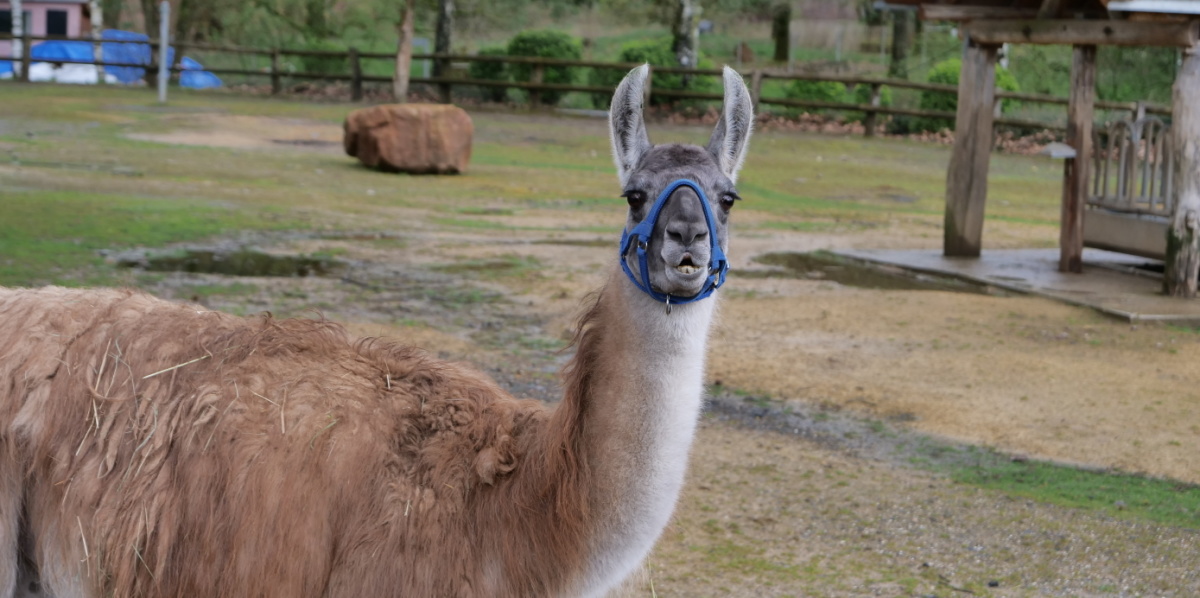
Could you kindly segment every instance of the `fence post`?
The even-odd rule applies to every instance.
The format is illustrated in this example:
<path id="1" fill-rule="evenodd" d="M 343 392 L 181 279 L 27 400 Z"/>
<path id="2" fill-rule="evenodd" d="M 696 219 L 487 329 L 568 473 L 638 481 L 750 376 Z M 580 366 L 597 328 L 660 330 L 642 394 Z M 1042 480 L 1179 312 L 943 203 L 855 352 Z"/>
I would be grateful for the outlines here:
<path id="1" fill-rule="evenodd" d="M 276 48 L 271 51 L 271 63 L 270 70 L 272 95 L 279 95 L 282 91 L 282 85 L 280 67 L 281 69 L 281 57 L 279 49 Z"/>
<path id="2" fill-rule="evenodd" d="M 352 76 L 351 87 L 351 97 L 352 101 L 357 102 L 361 101 L 363 97 L 363 86 L 361 65 L 359 52 L 355 46 L 348 49 Z"/>
<path id="3" fill-rule="evenodd" d="M 756 69 L 752 72 L 751 85 L 751 98 L 754 111 L 757 113 L 761 96 L 761 91 L 763 79 L 763 73 L 761 69 Z"/>
<path id="4" fill-rule="evenodd" d="M 20 41 L 22 48 L 20 82 L 30 82 L 31 53 L 32 42 L 30 29 L 26 28 L 23 32 Z"/>
<path id="5" fill-rule="evenodd" d="M 540 63 L 534 63 L 530 82 L 536 85 L 542 85 L 544 78 L 544 65 Z M 530 97 L 531 107 L 538 108 L 541 104 L 541 90 L 532 86 L 530 89 Z"/>
<path id="6" fill-rule="evenodd" d="M 1138 100 L 1135 104 L 1133 112 L 1133 117 L 1134 123 L 1146 117 L 1147 103 L 1145 100 Z"/>
<path id="7" fill-rule="evenodd" d="M 874 137 L 876 133 L 877 119 L 877 112 L 870 110 L 866 112 L 864 122 L 865 131 L 864 133 L 865 137 Z M 871 83 L 871 88 L 870 105 L 876 107 L 880 106 L 881 102 L 881 94 L 882 84 L 878 83 Z"/>

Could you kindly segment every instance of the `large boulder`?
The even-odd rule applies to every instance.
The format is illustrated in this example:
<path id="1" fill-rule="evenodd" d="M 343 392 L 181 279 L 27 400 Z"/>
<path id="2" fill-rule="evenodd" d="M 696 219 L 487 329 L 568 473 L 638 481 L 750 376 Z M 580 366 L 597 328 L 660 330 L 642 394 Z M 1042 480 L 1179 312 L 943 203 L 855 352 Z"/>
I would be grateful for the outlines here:
<path id="1" fill-rule="evenodd" d="M 344 124 L 344 146 L 347 154 L 358 158 L 364 165 L 386 171 L 419 174 L 457 174 L 465 171 L 470 158 L 473 129 L 472 121 L 465 111 L 455 106 L 438 104 L 390 104 L 356 110 L 348 115 Z"/>

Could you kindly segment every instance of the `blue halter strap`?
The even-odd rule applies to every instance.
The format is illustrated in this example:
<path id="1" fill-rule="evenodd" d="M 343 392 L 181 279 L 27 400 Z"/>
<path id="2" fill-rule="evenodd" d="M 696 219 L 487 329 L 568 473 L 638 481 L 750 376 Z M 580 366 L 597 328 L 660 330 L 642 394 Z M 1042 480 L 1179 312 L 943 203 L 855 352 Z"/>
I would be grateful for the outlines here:
<path id="1" fill-rule="evenodd" d="M 705 299 L 724 283 L 729 264 L 717 240 L 716 221 L 707 197 L 698 184 L 688 179 L 679 179 L 667 186 L 655 201 L 645 219 L 633 228 L 623 233 L 620 246 L 620 259 L 623 270 L 632 283 L 652 298 L 667 305 L 668 313 L 672 304 L 683 304 Z M 691 297 L 683 297 L 657 292 L 649 285 L 649 272 L 647 254 L 651 236 L 660 214 L 670 196 L 681 186 L 690 187 L 699 198 L 707 224 L 710 247 L 710 259 L 707 279 L 701 291 Z M 627 258 L 630 250 L 635 248 L 640 272 L 640 281 L 631 270 Z"/>

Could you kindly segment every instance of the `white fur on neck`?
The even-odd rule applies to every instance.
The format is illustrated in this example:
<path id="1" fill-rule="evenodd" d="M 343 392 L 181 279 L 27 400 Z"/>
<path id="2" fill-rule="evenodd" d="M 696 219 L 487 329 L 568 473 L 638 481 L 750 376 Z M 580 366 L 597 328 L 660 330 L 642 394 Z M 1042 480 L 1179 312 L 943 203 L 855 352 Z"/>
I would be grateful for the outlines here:
<path id="1" fill-rule="evenodd" d="M 635 571 L 651 550 L 671 517 L 685 478 L 689 453 L 703 401 L 704 368 L 708 336 L 716 305 L 716 295 L 694 303 L 674 306 L 668 315 L 665 307 L 625 281 L 620 287 L 632 321 L 637 323 L 642 334 L 640 343 L 628 348 L 644 376 L 640 400 L 645 402 L 650 413 L 644 446 L 645 466 L 636 488 L 630 488 L 618 513 L 606 514 L 605 528 L 598 531 L 590 566 L 579 594 L 585 597 L 602 596 Z"/>

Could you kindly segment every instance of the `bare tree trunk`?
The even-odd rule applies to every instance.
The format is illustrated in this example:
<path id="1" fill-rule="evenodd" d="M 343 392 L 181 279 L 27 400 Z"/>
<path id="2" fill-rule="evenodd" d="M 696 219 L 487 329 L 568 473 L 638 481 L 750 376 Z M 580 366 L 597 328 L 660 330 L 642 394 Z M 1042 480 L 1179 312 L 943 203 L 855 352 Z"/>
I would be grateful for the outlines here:
<path id="1" fill-rule="evenodd" d="M 152 38 L 156 38 L 160 17 L 158 5 L 159 0 L 140 0 L 144 24 L 143 27 L 145 34 Z"/>
<path id="2" fill-rule="evenodd" d="M 698 0 L 677 0 L 677 10 L 673 28 L 674 39 L 672 49 L 679 65 L 686 68 L 696 68 L 698 60 L 698 44 L 700 16 L 703 10 Z M 683 84 L 686 88 L 690 80 L 688 76 L 683 76 Z"/>
<path id="3" fill-rule="evenodd" d="M 452 33 L 455 7 L 453 0 L 439 0 L 438 12 L 436 25 L 435 54 L 450 54 L 452 45 Z M 434 60 L 434 77 L 446 77 L 449 73 L 450 60 L 442 59 Z M 443 103 L 450 103 L 451 99 L 450 85 L 439 84 L 439 94 Z"/>
<path id="4" fill-rule="evenodd" d="M 152 39 L 157 39 L 160 20 L 160 13 L 158 4 L 158 0 L 140 0 L 141 4 L 144 23 L 144 32 Z M 157 68 L 146 68 L 144 78 L 149 87 L 154 88 L 157 86 Z"/>
<path id="5" fill-rule="evenodd" d="M 790 54 L 790 24 L 792 11 L 790 2 L 776 5 L 772 18 L 772 35 L 774 42 L 774 62 L 788 62 Z"/>
<path id="6" fill-rule="evenodd" d="M 406 0 L 398 30 L 398 45 L 393 86 L 393 92 L 394 100 L 399 103 L 405 103 L 407 99 L 411 72 L 412 48 L 412 42 L 414 35 L 414 22 L 415 0 Z"/>
<path id="7" fill-rule="evenodd" d="M 913 37 L 913 12 L 905 10 L 893 12 L 893 31 L 890 62 L 888 72 L 888 77 L 903 79 L 908 79 L 907 60 Z"/>

